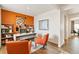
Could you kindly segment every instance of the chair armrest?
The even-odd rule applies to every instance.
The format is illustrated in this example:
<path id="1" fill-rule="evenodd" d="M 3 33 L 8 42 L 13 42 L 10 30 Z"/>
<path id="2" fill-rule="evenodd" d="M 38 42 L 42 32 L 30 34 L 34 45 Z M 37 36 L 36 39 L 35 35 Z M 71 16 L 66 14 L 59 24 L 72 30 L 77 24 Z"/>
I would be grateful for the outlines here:
<path id="1" fill-rule="evenodd" d="M 28 43 L 29 50 L 29 54 L 31 51 L 32 43 L 31 39 Z"/>

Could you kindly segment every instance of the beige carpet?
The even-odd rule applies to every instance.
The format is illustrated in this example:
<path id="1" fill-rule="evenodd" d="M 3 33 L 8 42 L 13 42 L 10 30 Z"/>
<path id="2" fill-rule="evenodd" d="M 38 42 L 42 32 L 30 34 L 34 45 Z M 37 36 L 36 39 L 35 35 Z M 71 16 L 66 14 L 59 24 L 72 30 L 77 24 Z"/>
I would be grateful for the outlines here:
<path id="1" fill-rule="evenodd" d="M 38 50 L 44 46 L 39 44 L 36 46 L 35 47 L 35 42 L 32 42 L 32 44 L 31 53 L 32 53 Z"/>

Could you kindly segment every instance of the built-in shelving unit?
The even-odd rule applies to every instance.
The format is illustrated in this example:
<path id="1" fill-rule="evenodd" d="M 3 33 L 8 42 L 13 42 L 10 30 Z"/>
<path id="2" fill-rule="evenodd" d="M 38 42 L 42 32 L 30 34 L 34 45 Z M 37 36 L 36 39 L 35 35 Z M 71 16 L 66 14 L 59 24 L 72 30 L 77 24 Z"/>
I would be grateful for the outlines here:
<path id="1" fill-rule="evenodd" d="M 12 30 L 13 26 L 13 25 L 6 24 L 2 24 L 1 27 L 1 44 L 5 44 L 5 42 L 8 38 L 8 40 L 12 40 L 13 36 L 13 28 Z"/>
<path id="2" fill-rule="evenodd" d="M 0 35 L 1 33 L 1 5 L 0 7 Z M 0 36 L 0 49 L 1 47 L 1 34 Z"/>

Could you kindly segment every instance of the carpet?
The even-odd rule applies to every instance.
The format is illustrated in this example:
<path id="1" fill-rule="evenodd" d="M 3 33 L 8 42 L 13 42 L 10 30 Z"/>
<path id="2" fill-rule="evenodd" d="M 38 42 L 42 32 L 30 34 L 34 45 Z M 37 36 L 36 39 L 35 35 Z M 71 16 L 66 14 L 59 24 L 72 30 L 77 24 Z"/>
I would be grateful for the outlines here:
<path id="1" fill-rule="evenodd" d="M 32 42 L 31 53 L 32 53 L 38 50 L 44 46 L 39 44 L 36 46 L 35 47 L 35 42 Z"/>

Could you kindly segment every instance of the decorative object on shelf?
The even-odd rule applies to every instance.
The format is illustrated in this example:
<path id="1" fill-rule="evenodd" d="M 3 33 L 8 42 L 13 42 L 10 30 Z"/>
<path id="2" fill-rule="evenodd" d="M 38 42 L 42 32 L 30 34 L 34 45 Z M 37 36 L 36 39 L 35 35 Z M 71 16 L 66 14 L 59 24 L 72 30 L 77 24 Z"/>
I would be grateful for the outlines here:
<path id="1" fill-rule="evenodd" d="M 16 31 L 19 31 L 19 29 L 20 28 L 16 27 Z"/>
<path id="2" fill-rule="evenodd" d="M 9 26 L 9 32 L 12 33 L 12 26 Z"/>
<path id="3" fill-rule="evenodd" d="M 1 27 L 1 44 L 5 44 L 6 43 L 6 39 L 12 39 L 13 41 L 13 24 L 2 24 Z"/>
<path id="4" fill-rule="evenodd" d="M 21 33 L 25 33 L 26 31 L 26 25 L 24 23 L 25 17 L 17 16 L 16 21 L 16 25 L 20 26 L 19 27 L 18 29 L 16 26 L 16 31 L 19 31 Z"/>
<path id="5" fill-rule="evenodd" d="M 12 33 L 13 29 L 12 30 L 13 25 L 7 24 L 2 24 L 1 29 L 1 34 Z"/>
<path id="6" fill-rule="evenodd" d="M 43 19 L 45 20 L 40 20 L 39 23 L 39 29 L 42 30 L 48 30 L 49 28 L 49 23 L 48 19 Z"/>
<path id="7" fill-rule="evenodd" d="M 6 29 L 6 33 L 10 33 L 10 29 L 8 29 L 10 28 Z"/>
<path id="8" fill-rule="evenodd" d="M 4 25 L 1 25 L 1 29 L 7 29 L 9 28 Z"/>
<path id="9" fill-rule="evenodd" d="M 16 24 L 20 26 L 24 23 L 25 17 L 17 16 L 16 20 Z"/>

